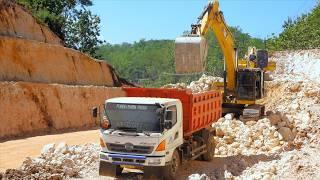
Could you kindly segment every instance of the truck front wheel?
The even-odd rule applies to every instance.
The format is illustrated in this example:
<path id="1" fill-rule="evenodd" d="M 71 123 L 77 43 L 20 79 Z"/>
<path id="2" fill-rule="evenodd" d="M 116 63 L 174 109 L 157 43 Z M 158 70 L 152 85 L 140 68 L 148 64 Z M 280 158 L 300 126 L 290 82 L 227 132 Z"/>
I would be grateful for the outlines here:
<path id="1" fill-rule="evenodd" d="M 101 161 L 100 160 L 99 167 L 99 175 L 101 176 L 105 176 L 116 177 L 120 175 L 121 175 L 123 167 L 122 169 L 120 166 L 121 165 L 115 165 L 107 162 Z"/>
<path id="2" fill-rule="evenodd" d="M 179 168 L 181 164 L 180 156 L 177 150 L 175 150 L 173 154 L 172 159 L 170 164 L 164 167 L 164 179 L 167 180 L 172 180 L 176 179 L 176 175 Z"/>

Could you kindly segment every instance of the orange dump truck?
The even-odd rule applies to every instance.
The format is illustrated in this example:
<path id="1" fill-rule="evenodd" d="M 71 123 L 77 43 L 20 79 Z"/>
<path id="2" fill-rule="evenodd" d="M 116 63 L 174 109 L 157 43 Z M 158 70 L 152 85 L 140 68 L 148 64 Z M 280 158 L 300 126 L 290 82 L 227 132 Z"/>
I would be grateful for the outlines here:
<path id="1" fill-rule="evenodd" d="M 214 137 L 214 131 L 211 125 L 221 117 L 222 109 L 222 98 L 220 93 L 215 91 L 210 91 L 202 93 L 194 94 L 187 90 L 173 89 L 149 88 L 123 88 L 127 96 L 109 99 L 105 101 L 103 115 L 100 119 L 100 142 L 101 146 L 99 171 L 100 175 L 109 176 L 116 176 L 121 173 L 123 166 L 139 166 L 143 167 L 145 177 L 162 177 L 165 179 L 174 179 L 177 171 L 181 163 L 189 160 L 198 159 L 209 161 L 213 158 L 215 148 Z M 96 111 L 93 116 L 97 116 Z"/>

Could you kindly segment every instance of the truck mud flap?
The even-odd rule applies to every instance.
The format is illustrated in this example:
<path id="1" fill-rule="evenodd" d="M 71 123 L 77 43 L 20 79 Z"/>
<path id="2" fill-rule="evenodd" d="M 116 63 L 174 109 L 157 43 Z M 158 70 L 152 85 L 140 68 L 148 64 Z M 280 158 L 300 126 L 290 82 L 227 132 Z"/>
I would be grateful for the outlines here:
<path id="1" fill-rule="evenodd" d="M 99 168 L 99 175 L 101 176 L 105 176 L 116 177 L 116 176 L 121 174 L 122 170 L 122 168 L 118 165 L 112 164 L 104 161 L 100 161 Z"/>
<path id="2" fill-rule="evenodd" d="M 163 172 L 164 167 L 159 166 L 151 167 L 145 166 L 143 170 L 144 172 L 144 179 L 149 180 L 154 180 L 163 179 Z"/>

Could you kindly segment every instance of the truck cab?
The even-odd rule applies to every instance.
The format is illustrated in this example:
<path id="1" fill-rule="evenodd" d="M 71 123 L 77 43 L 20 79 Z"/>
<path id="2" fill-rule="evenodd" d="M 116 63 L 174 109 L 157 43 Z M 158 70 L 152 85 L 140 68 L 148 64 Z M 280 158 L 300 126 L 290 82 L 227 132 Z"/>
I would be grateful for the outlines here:
<path id="1" fill-rule="evenodd" d="M 120 97 L 107 100 L 105 102 L 103 121 L 108 121 L 109 125 L 107 129 L 101 128 L 100 131 L 101 144 L 100 161 L 102 161 L 105 166 L 110 166 L 110 169 L 119 169 L 119 167 L 111 167 L 114 166 L 124 165 L 139 166 L 165 166 L 169 164 L 176 148 L 183 144 L 182 107 L 181 101 L 177 99 L 161 98 L 133 97 Z M 108 173 L 107 175 L 114 175 L 114 173 Z"/>
<path id="2" fill-rule="evenodd" d="M 100 163 L 99 170 L 99 175 L 116 177 L 121 174 L 123 167 L 128 166 L 142 167 L 144 174 L 144 178 L 159 179 L 175 179 L 177 171 L 182 162 L 195 159 L 201 159 L 209 161 L 213 158 L 215 145 L 214 144 L 212 123 L 218 120 L 221 116 L 221 104 L 222 100 L 221 93 L 213 91 L 196 94 L 186 90 L 153 88 L 123 88 L 127 97 L 120 97 L 109 99 L 105 101 L 103 111 L 100 118 L 100 142 L 101 150 L 99 154 Z M 95 109 L 94 117 L 97 117 L 97 109 Z"/>

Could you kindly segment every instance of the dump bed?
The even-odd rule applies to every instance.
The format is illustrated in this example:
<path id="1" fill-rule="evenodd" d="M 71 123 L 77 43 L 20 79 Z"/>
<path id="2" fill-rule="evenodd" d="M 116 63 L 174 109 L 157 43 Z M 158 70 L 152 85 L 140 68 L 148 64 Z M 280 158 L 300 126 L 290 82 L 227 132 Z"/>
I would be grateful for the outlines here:
<path id="1" fill-rule="evenodd" d="M 169 98 L 178 99 L 182 102 L 183 110 L 183 128 L 184 136 L 189 136 L 193 133 L 206 127 L 211 126 L 212 123 L 216 121 L 221 117 L 222 109 L 222 100 L 221 93 L 216 91 L 210 91 L 202 93 L 192 94 L 192 92 L 188 90 L 174 89 L 152 88 L 123 88 L 126 93 L 127 97 L 150 97 Z"/>

